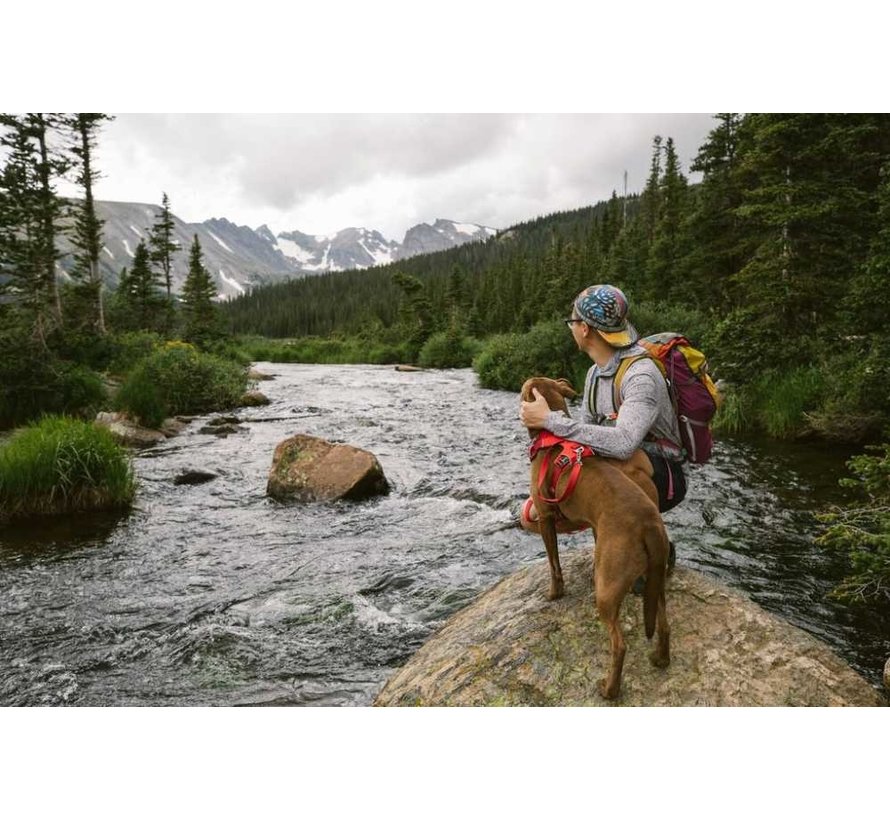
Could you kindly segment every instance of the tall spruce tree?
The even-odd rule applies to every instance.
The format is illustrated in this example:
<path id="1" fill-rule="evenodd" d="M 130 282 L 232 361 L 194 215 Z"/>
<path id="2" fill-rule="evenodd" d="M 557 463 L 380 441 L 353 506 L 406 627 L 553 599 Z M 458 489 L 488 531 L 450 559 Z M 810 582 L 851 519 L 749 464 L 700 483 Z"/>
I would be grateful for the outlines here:
<path id="1" fill-rule="evenodd" d="M 658 213 L 649 253 L 646 297 L 654 299 L 669 299 L 675 296 L 682 279 L 677 275 L 681 259 L 686 251 L 684 230 L 687 202 L 687 181 L 680 169 L 680 165 L 672 138 L 668 138 L 664 147 L 664 169 L 658 185 Z"/>
<path id="2" fill-rule="evenodd" d="M 687 296 L 693 304 L 723 313 L 732 308 L 730 290 L 732 281 L 746 259 L 745 242 L 736 210 L 741 204 L 743 191 L 737 170 L 742 118 L 738 113 L 721 113 L 714 116 L 719 123 L 709 134 L 689 169 L 703 174 L 703 178 L 697 189 L 694 204 L 688 220 L 689 246 L 683 269 L 683 279 L 688 283 Z"/>
<path id="3" fill-rule="evenodd" d="M 73 275 L 87 295 L 86 302 L 92 314 L 86 320 L 103 336 L 106 332 L 99 261 L 102 244 L 102 233 L 103 221 L 97 217 L 92 188 L 100 176 L 95 166 L 94 157 L 97 133 L 102 124 L 113 118 L 101 113 L 76 113 L 66 121 L 73 134 L 74 140 L 71 150 L 76 159 L 75 163 L 77 171 L 76 182 L 83 190 L 84 198 L 73 205 L 74 217 L 71 235 L 71 240 L 76 249 Z"/>
<path id="4" fill-rule="evenodd" d="M 168 300 L 172 300 L 172 278 L 173 266 L 172 259 L 173 255 L 178 249 L 178 245 L 174 242 L 175 226 L 169 206 L 169 199 L 165 191 L 162 195 L 161 211 L 156 217 L 154 225 L 150 228 L 149 239 L 150 261 L 159 265 Z"/>
<path id="5" fill-rule="evenodd" d="M 155 330 L 164 323 L 164 310 L 165 302 L 159 290 L 158 275 L 150 264 L 149 252 L 144 241 L 140 241 L 136 248 L 128 282 L 129 302 L 132 312 L 132 316 L 137 329 L 148 330 Z"/>
<path id="6" fill-rule="evenodd" d="M 0 218 L 0 265 L 9 278 L 6 290 L 13 292 L 15 301 L 25 312 L 34 339 L 45 349 L 51 330 L 61 324 L 61 302 L 55 268 L 58 257 L 55 245 L 55 227 L 61 211 L 61 202 L 54 191 L 55 180 L 65 172 L 67 165 L 54 146 L 50 146 L 50 129 L 59 124 L 56 115 L 30 114 L 20 115 L 4 114 L 0 116 L 0 143 L 7 155 L 2 171 L 0 199 L 3 214 Z"/>
<path id="7" fill-rule="evenodd" d="M 189 269 L 181 294 L 185 336 L 187 340 L 203 346 L 219 335 L 219 319 L 214 301 L 216 290 L 213 280 L 203 263 L 201 246 L 196 233 L 190 248 Z"/>

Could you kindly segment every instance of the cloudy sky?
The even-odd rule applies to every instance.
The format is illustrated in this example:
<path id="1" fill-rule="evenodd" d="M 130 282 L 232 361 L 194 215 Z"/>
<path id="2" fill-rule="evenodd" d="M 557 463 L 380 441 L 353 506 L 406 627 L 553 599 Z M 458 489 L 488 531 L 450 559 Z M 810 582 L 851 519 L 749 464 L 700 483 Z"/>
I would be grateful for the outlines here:
<path id="1" fill-rule="evenodd" d="M 122 114 L 105 126 L 99 141 L 99 166 L 104 176 L 95 192 L 99 199 L 158 203 L 166 190 L 174 214 L 192 223 L 219 216 L 254 228 L 266 223 L 276 232 L 298 229 L 309 234 L 328 234 L 352 225 L 380 230 L 387 238 L 401 240 L 409 226 L 439 217 L 500 227 L 554 211 L 580 207 L 609 197 L 613 189 L 622 191 L 624 170 L 628 171 L 628 191 L 639 191 L 646 180 L 653 135 L 673 136 L 685 170 L 714 123 L 710 114 L 542 114 L 536 115 L 480 114 L 387 115 L 287 114 Z"/>

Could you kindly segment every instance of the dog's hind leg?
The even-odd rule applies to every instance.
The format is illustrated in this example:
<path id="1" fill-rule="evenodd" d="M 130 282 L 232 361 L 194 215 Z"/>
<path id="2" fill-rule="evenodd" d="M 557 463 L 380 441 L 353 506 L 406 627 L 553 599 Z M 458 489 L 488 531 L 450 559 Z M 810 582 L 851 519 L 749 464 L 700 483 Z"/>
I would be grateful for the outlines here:
<path id="1" fill-rule="evenodd" d="M 598 613 L 601 620 L 608 628 L 611 646 L 611 664 L 607 677 L 600 681 L 600 692 L 603 697 L 610 700 L 614 699 L 619 695 L 624 660 L 626 652 L 626 644 L 619 623 L 619 615 L 621 603 L 626 592 L 615 583 L 609 584 L 599 581 L 603 574 L 597 574 L 595 581 L 596 601 Z"/>
<path id="2" fill-rule="evenodd" d="M 539 522 L 540 532 L 546 548 L 550 570 L 550 588 L 546 596 L 548 600 L 555 600 L 562 597 L 564 593 L 564 583 L 559 560 L 556 526 L 556 518 L 552 515 L 542 515 Z"/>
<path id="3" fill-rule="evenodd" d="M 652 637 L 653 629 L 656 633 L 656 646 L 650 657 L 652 664 L 659 668 L 666 668 L 670 662 L 669 636 L 670 632 L 666 614 L 666 601 L 665 590 L 667 554 L 669 542 L 663 527 L 649 529 L 646 534 L 646 550 L 649 561 L 644 599 L 644 618 L 646 622 L 646 638 Z"/>

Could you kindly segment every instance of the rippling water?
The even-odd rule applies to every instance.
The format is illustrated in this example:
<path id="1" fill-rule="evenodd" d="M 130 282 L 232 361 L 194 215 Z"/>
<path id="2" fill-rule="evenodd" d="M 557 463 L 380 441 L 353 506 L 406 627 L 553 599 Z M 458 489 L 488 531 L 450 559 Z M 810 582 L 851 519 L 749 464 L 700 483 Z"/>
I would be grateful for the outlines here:
<path id="1" fill-rule="evenodd" d="M 517 423 L 517 395 L 479 389 L 471 370 L 399 373 L 390 367 L 260 364 L 278 378 L 260 385 L 273 404 L 238 412 L 245 430 L 223 438 L 199 433 L 201 422 L 193 422 L 183 435 L 134 457 L 139 486 L 135 508 L 128 516 L 81 516 L 0 531 L 0 704 L 154 705 L 369 704 L 384 682 L 447 617 L 506 574 L 545 557 L 541 540 L 515 528 L 516 514 L 527 490 L 526 433 Z M 711 463 L 692 472 L 688 500 L 665 517 L 681 563 L 717 577 L 827 642 L 876 686 L 890 647 L 890 611 L 853 610 L 825 598 L 845 570 L 842 557 L 815 547 L 811 511 L 839 494 L 835 484 L 844 460 L 813 448 L 721 442 Z M 287 505 L 266 498 L 265 485 L 275 444 L 295 433 L 307 433 L 369 449 L 377 455 L 394 490 L 388 496 L 360 504 Z M 174 486 L 174 477 L 191 468 L 218 474 L 203 486 Z M 565 545 L 588 544 L 588 535 L 562 536 Z"/>

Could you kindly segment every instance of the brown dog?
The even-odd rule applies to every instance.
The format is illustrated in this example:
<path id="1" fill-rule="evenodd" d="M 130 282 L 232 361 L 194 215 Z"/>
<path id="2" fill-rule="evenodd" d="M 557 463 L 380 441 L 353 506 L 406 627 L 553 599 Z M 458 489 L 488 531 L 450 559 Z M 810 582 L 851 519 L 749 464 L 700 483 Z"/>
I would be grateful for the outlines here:
<path id="1" fill-rule="evenodd" d="M 657 505 L 657 493 L 648 471 L 640 460 L 629 459 L 625 462 L 596 456 L 585 459 L 574 492 L 557 505 L 543 501 L 538 490 L 538 477 L 545 455 L 541 450 L 531 465 L 531 493 L 538 513 L 540 532 L 546 547 L 551 576 L 548 600 L 555 600 L 565 593 L 559 559 L 556 528 L 556 511 L 572 521 L 589 523 L 595 538 L 594 581 L 597 609 L 610 634 L 612 655 L 610 673 L 600 684 L 601 695 L 610 700 L 618 696 L 626 647 L 618 619 L 621 605 L 636 578 L 646 575 L 643 601 L 646 636 L 651 639 L 657 628 L 656 648 L 649 658 L 660 669 L 669 665 L 669 627 L 666 616 L 665 585 L 669 544 Z M 552 410 L 566 411 L 566 398 L 577 395 L 568 382 L 537 377 L 524 382 L 521 395 L 524 401 L 533 400 L 533 387 L 543 396 Z M 555 487 L 555 497 L 559 497 L 569 480 L 569 471 L 565 471 Z M 647 462 L 645 454 L 637 453 L 640 458 Z"/>

